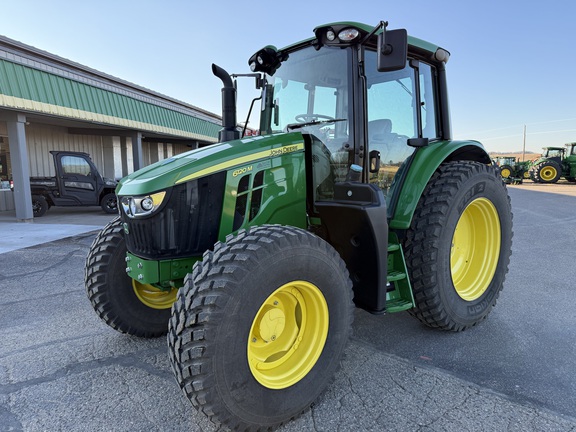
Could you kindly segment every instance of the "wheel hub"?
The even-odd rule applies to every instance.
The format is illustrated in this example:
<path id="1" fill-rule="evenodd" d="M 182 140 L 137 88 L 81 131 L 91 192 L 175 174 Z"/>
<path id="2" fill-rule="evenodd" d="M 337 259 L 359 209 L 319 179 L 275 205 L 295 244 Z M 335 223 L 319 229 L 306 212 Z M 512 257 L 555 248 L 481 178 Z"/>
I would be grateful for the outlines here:
<path id="1" fill-rule="evenodd" d="M 260 322 L 259 328 L 260 334 L 264 342 L 268 343 L 275 340 L 282 335 L 282 333 L 285 327 L 285 315 L 283 311 L 279 308 L 275 308 L 266 312 L 262 318 Z"/>
<path id="2" fill-rule="evenodd" d="M 453 284 L 459 296 L 466 301 L 472 301 L 480 297 L 487 289 L 495 274 L 500 253 L 501 237 L 501 231 L 498 213 L 493 203 L 485 198 L 478 198 L 470 203 L 463 212 L 457 225 L 453 236 L 450 260 Z"/>
<path id="3" fill-rule="evenodd" d="M 137 297 L 142 303 L 151 308 L 156 309 L 170 309 L 176 298 L 178 290 L 174 288 L 170 290 L 164 290 L 149 284 L 144 284 L 132 279 L 132 286 Z"/>
<path id="4" fill-rule="evenodd" d="M 289 387 L 304 378 L 316 363 L 322 352 L 327 338 L 329 319 L 327 303 L 320 289 L 309 282 L 295 281 L 280 287 L 266 299 L 255 316 L 250 330 L 247 348 L 247 356 L 250 369 L 255 379 L 266 388 L 281 389 Z"/>
<path id="5" fill-rule="evenodd" d="M 551 167 L 547 167 L 541 170 L 541 178 L 544 180 L 549 181 L 555 178 L 557 174 L 557 172 L 555 168 Z"/>

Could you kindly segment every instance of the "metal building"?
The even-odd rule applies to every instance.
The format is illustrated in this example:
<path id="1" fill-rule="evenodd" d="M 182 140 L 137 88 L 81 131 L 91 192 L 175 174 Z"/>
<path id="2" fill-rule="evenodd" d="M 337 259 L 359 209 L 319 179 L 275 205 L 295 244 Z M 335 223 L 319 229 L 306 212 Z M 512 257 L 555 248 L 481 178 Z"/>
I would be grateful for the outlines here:
<path id="1" fill-rule="evenodd" d="M 18 220 L 32 220 L 32 213 L 29 176 L 55 176 L 50 150 L 69 150 L 89 153 L 101 173 L 106 177 L 118 179 L 146 165 L 194 148 L 216 142 L 221 125 L 220 116 L 79 64 L 0 35 L 0 211 L 14 209 Z M 14 191 L 9 190 L 13 180 Z"/>

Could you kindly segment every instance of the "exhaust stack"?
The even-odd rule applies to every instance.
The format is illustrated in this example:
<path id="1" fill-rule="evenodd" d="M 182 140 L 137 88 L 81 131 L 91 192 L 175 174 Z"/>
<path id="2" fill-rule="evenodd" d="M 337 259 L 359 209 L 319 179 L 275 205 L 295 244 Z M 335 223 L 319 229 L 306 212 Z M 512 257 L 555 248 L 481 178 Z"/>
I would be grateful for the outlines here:
<path id="1" fill-rule="evenodd" d="M 240 134 L 237 129 L 236 112 L 236 91 L 231 78 L 227 72 L 219 66 L 212 64 L 212 70 L 214 75 L 221 79 L 223 83 L 222 94 L 222 128 L 219 132 L 219 142 L 223 142 L 238 139 L 240 138 Z"/>

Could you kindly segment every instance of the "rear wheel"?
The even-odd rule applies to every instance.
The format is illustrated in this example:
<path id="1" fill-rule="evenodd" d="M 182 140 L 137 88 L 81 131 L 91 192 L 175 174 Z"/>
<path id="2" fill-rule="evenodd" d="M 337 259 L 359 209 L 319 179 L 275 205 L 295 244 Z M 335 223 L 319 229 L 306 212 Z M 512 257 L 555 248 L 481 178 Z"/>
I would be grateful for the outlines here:
<path id="1" fill-rule="evenodd" d="M 272 428 L 299 415 L 308 408 L 332 380 L 351 332 L 352 314 L 352 287 L 345 265 L 335 250 L 324 241 L 308 232 L 293 227 L 263 226 L 244 231 L 216 245 L 213 252 L 207 252 L 180 289 L 170 322 L 168 339 L 170 360 L 178 383 L 192 404 L 218 424 L 224 424 L 234 430 Z"/>
<path id="2" fill-rule="evenodd" d="M 552 161 L 544 161 L 534 167 L 533 176 L 534 181 L 542 183 L 556 183 L 560 179 L 561 173 L 561 169 L 558 164 Z"/>
<path id="3" fill-rule="evenodd" d="M 118 212 L 118 207 L 117 198 L 115 194 L 116 193 L 109 193 L 105 195 L 104 195 L 100 203 L 100 205 L 103 211 L 109 214 L 119 213 Z"/>
<path id="4" fill-rule="evenodd" d="M 513 170 L 511 166 L 507 165 L 504 165 L 500 167 L 501 176 L 504 178 L 508 178 L 512 176 Z"/>
<path id="5" fill-rule="evenodd" d="M 32 202 L 33 216 L 36 217 L 40 217 L 44 215 L 47 211 L 49 209 L 49 205 L 45 197 L 41 195 L 32 195 Z"/>
<path id="6" fill-rule="evenodd" d="M 503 285 L 511 254 L 512 232 L 512 216 L 510 202 L 505 186 L 494 167 L 475 162 L 461 161 L 448 163 L 440 167 L 429 183 L 416 209 L 411 226 L 407 233 L 405 242 L 406 258 L 416 304 L 410 313 L 428 326 L 455 331 L 460 331 L 475 325 L 487 316 L 495 304 Z"/>
<path id="7" fill-rule="evenodd" d="M 165 291 L 148 284 L 142 284 L 134 280 L 127 275 L 125 269 L 126 247 L 120 218 L 115 218 L 100 232 L 93 242 L 86 260 L 85 281 L 88 297 L 94 309 L 100 318 L 111 327 L 120 332 L 142 337 L 153 337 L 166 334 L 170 315 L 170 309 L 176 297 L 176 289 Z"/>

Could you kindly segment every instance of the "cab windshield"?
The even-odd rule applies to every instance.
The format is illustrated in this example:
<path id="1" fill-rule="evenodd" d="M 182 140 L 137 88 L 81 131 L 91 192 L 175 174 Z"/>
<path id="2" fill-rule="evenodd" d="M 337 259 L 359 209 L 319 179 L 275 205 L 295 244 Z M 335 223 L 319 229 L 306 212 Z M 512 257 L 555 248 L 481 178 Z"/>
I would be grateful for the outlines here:
<path id="1" fill-rule="evenodd" d="M 267 91 L 272 91 L 272 96 L 265 97 L 264 110 L 271 110 L 262 118 L 267 118 L 270 124 L 264 127 L 273 133 L 294 130 L 311 133 L 332 151 L 341 147 L 348 139 L 348 133 L 351 128 L 351 108 L 348 103 L 350 83 L 349 59 L 350 51 L 336 48 L 323 47 L 319 52 L 311 46 L 298 51 L 292 52 L 273 76 L 267 76 Z"/>

